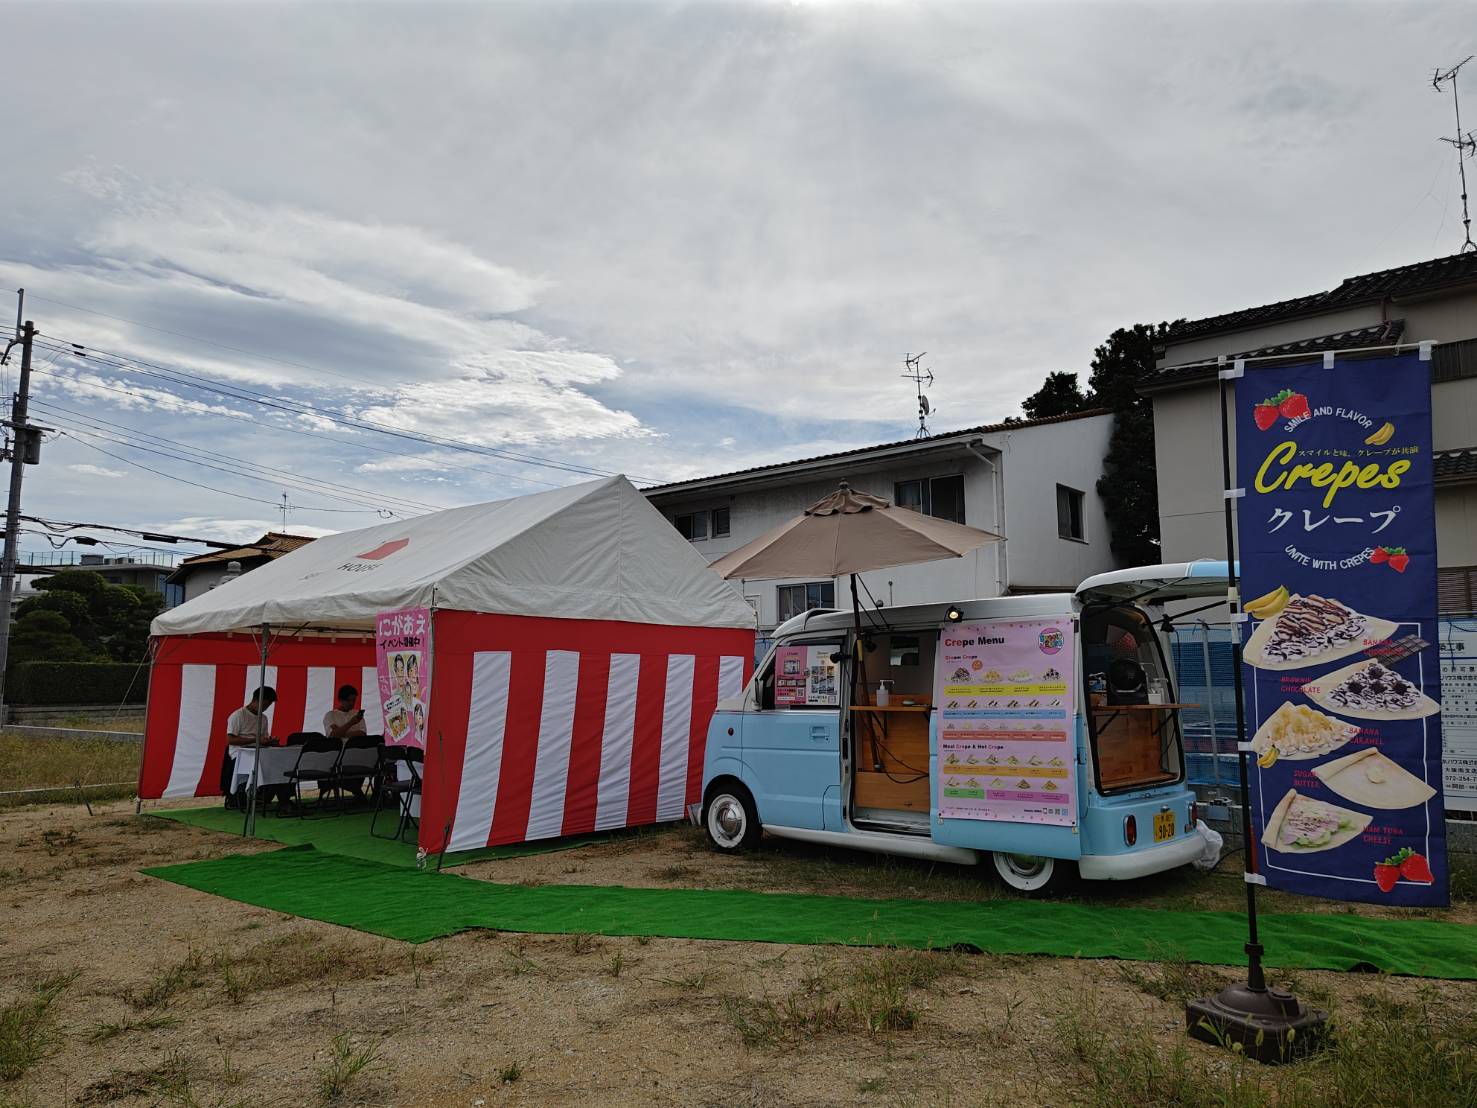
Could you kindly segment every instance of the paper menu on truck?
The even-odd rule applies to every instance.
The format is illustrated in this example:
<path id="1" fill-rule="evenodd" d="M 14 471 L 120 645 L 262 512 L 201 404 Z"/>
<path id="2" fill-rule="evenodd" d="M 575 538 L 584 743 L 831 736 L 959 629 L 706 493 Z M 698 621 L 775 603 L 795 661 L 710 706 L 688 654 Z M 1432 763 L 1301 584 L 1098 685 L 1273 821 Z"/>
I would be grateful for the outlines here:
<path id="1" fill-rule="evenodd" d="M 939 818 L 987 820 L 1070 826 L 1077 824 L 1074 687 L 1075 629 L 1069 618 L 958 624 L 942 630 L 935 677 L 938 751 L 936 784 Z"/>

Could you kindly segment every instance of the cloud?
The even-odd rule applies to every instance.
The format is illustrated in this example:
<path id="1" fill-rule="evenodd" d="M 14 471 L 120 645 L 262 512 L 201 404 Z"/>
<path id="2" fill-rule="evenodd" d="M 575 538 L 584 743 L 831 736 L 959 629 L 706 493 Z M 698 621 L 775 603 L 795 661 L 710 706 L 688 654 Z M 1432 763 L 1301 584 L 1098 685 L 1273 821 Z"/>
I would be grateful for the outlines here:
<path id="1" fill-rule="evenodd" d="M 112 469 L 88 463 L 76 463 L 67 466 L 68 470 L 87 476 L 106 478 L 120 478 L 128 475 L 125 471 Z"/>

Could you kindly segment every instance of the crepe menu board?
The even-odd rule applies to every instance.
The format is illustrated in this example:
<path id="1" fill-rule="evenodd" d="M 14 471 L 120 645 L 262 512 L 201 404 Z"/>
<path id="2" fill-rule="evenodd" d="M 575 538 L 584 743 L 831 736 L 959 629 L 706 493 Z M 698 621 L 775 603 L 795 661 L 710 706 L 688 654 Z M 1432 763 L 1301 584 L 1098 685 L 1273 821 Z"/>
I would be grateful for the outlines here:
<path id="1" fill-rule="evenodd" d="M 1256 842 L 1256 868 L 1270 887 L 1331 898 L 1407 906 L 1443 905 L 1448 902 L 1442 783 L 1442 667 L 1437 646 L 1436 559 L 1430 408 L 1430 364 L 1412 355 L 1291 365 L 1268 363 L 1247 367 L 1235 386 L 1240 576 L 1245 700 L 1252 764 L 1250 805 Z"/>
<path id="2" fill-rule="evenodd" d="M 1069 620 L 960 623 L 942 631 L 935 677 L 937 712 L 937 806 L 940 819 L 968 819 L 1073 826 L 1077 821 L 1074 667 L 1075 625 Z"/>
<path id="3" fill-rule="evenodd" d="M 832 657 L 844 649 L 840 643 L 782 646 L 776 651 L 775 672 L 775 705 L 781 707 L 834 706 L 840 704 L 839 665 Z"/>
<path id="4" fill-rule="evenodd" d="M 423 607 L 381 612 L 376 618 L 376 653 L 378 681 L 384 722 L 384 740 L 387 745 L 407 745 L 425 748 L 431 684 L 430 613 Z"/>

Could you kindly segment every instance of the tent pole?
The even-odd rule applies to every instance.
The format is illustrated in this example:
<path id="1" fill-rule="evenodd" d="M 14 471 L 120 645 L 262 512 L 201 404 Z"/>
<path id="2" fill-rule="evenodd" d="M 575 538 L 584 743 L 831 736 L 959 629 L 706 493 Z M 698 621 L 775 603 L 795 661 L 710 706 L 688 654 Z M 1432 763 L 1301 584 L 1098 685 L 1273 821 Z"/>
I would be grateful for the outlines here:
<path id="1" fill-rule="evenodd" d="M 259 778 L 264 709 L 262 691 L 266 686 L 266 671 L 270 628 L 269 624 L 263 623 L 261 633 L 261 645 L 258 689 L 255 698 L 258 707 L 252 773 L 248 788 L 248 802 L 246 819 L 243 834 L 248 837 L 255 837 L 257 791 Z"/>

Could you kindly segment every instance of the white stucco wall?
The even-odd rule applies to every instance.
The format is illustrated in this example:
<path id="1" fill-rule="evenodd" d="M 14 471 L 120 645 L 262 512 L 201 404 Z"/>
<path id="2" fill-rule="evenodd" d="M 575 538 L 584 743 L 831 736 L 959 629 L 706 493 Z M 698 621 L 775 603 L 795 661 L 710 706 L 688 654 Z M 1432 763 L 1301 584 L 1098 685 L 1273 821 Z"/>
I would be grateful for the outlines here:
<path id="1" fill-rule="evenodd" d="M 888 569 L 861 575 L 873 598 L 892 605 L 961 600 L 998 595 L 1003 588 L 1070 588 L 1089 575 L 1117 567 L 1108 545 L 1107 523 L 1095 488 L 1111 429 L 1111 417 L 1103 416 L 980 436 L 980 441 L 1000 451 L 999 464 L 1004 476 L 1004 522 L 991 465 L 961 445 L 933 450 L 921 457 L 894 462 L 861 456 L 827 468 L 824 473 L 788 481 L 762 476 L 722 492 L 684 491 L 651 493 L 652 500 L 667 517 L 724 507 L 729 508 L 731 535 L 693 543 L 710 562 L 801 513 L 846 480 L 858 490 L 893 499 L 895 481 L 963 474 L 966 524 L 1007 535 L 1007 544 L 991 544 L 961 559 Z M 1057 537 L 1056 484 L 1083 490 L 1087 542 L 1075 542 Z M 778 617 L 778 586 L 808 580 L 743 582 L 743 592 L 757 601 L 761 631 L 774 627 Z M 843 577 L 834 583 L 838 607 L 850 606 L 849 582 Z"/>

